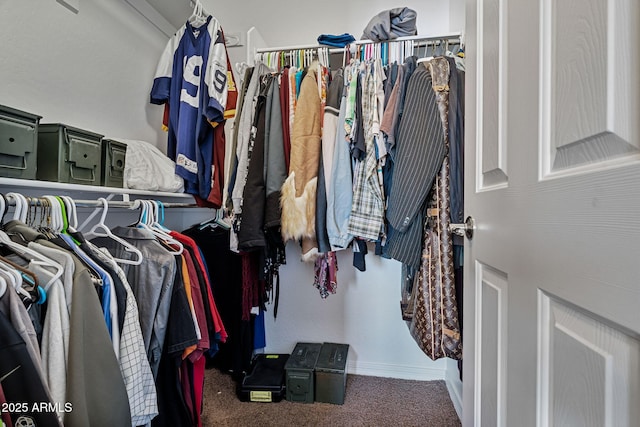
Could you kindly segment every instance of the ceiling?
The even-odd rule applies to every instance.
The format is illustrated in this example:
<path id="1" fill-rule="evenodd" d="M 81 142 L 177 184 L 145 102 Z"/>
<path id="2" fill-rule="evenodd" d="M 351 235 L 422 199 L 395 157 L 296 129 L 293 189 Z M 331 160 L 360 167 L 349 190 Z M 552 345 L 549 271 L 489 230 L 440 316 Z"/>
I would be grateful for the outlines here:
<path id="1" fill-rule="evenodd" d="M 171 24 L 176 29 L 182 26 L 193 11 L 190 0 L 146 0 L 149 5 L 150 5 Z"/>

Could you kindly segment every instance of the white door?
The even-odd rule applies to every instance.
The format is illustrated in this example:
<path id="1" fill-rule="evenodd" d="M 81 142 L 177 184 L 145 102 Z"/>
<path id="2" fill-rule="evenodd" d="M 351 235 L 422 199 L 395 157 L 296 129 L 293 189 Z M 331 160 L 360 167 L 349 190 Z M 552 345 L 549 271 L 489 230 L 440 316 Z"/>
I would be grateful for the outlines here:
<path id="1" fill-rule="evenodd" d="M 467 426 L 640 426 L 640 1 L 632 0 L 467 0 L 466 172 L 465 211 L 476 219 L 476 235 L 465 243 L 463 424 Z"/>

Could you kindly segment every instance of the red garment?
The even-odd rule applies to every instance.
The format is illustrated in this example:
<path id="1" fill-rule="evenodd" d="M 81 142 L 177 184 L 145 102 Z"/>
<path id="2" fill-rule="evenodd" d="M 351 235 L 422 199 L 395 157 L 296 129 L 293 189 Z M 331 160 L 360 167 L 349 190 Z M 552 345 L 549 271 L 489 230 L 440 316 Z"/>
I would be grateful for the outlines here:
<path id="1" fill-rule="evenodd" d="M 187 245 L 192 248 L 195 255 L 195 260 L 203 273 L 206 284 L 207 299 L 212 313 L 215 331 L 220 337 L 220 342 L 226 342 L 228 336 L 223 324 L 212 295 L 212 287 L 209 278 L 208 272 L 204 266 L 200 251 L 194 240 L 187 236 L 171 230 L 170 235 L 184 245 Z"/>
<path id="2" fill-rule="evenodd" d="M 0 411 L 0 419 L 5 423 L 6 427 L 13 427 L 12 421 L 10 415 L 10 413 L 5 411 Z M 4 406 L 7 403 L 1 383 L 0 385 L 0 405 Z"/>
<path id="3" fill-rule="evenodd" d="M 237 104 L 238 94 L 237 88 L 233 72 L 228 53 L 227 47 L 225 41 L 225 52 L 227 60 L 227 96 L 224 117 L 225 120 L 235 117 Z"/>
<path id="4" fill-rule="evenodd" d="M 241 253 L 242 259 L 242 321 L 251 321 L 251 309 L 254 307 L 259 305 L 260 285 L 258 274 L 258 256 L 257 252 Z"/>
<path id="5" fill-rule="evenodd" d="M 198 277 L 192 257 L 188 251 L 183 251 L 182 255 L 185 259 L 190 280 L 191 292 L 195 312 L 201 334 L 201 338 L 198 342 L 196 350 L 190 353 L 187 357 L 193 362 L 199 360 L 206 350 L 210 349 L 210 339 L 207 326 L 206 314 Z"/>
<path id="6" fill-rule="evenodd" d="M 194 396 L 194 406 L 196 410 L 196 419 L 198 427 L 202 427 L 202 421 L 201 416 L 203 408 L 203 392 L 204 384 L 206 359 L 202 358 L 193 364 L 193 370 Z"/>
<path id="7" fill-rule="evenodd" d="M 218 209 L 221 207 L 224 188 L 224 161 L 225 155 L 226 137 L 224 127 L 224 122 L 219 124 L 214 129 L 213 142 L 213 149 L 211 162 L 212 166 L 212 179 L 210 192 L 206 200 L 194 194 L 195 203 L 201 207 L 208 207 Z"/>
<path id="8" fill-rule="evenodd" d="M 282 73 L 281 79 L 280 94 L 281 113 L 282 117 L 283 137 L 284 150 L 286 170 L 288 173 L 290 161 L 290 152 L 291 148 L 290 131 L 289 96 L 289 68 L 285 68 Z"/>

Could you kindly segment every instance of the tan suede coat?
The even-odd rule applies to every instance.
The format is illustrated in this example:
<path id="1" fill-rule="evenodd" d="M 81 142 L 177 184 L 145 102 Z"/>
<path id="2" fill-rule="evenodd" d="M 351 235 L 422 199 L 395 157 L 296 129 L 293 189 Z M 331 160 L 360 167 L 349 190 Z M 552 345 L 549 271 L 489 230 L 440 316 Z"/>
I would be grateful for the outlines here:
<path id="1" fill-rule="evenodd" d="M 317 75 L 317 64 L 313 64 L 309 69 L 302 82 L 295 112 L 293 128 L 291 138 L 291 148 L 289 174 L 281 190 L 282 224 L 282 235 L 285 240 L 304 238 L 313 239 L 313 242 L 303 242 L 307 247 L 312 246 L 315 241 L 315 221 L 316 189 L 319 160 L 321 153 L 321 100 L 318 92 Z"/>

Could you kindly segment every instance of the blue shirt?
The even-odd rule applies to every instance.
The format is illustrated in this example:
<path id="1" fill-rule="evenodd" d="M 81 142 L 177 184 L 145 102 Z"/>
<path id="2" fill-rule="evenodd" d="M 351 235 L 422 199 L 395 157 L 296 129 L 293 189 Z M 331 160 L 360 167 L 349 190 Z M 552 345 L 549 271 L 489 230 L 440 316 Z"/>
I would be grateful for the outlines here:
<path id="1" fill-rule="evenodd" d="M 170 39 L 159 62 L 150 97 L 151 103 L 158 104 L 169 103 L 168 140 L 167 155 L 176 162 L 176 174 L 185 179 L 185 192 L 198 195 L 203 198 L 208 198 L 211 187 L 213 143 L 213 128 L 209 122 L 223 122 L 228 90 L 227 85 L 227 59 L 222 30 L 217 20 L 209 16 L 207 23 L 196 29 L 188 22 Z"/>
<path id="2" fill-rule="evenodd" d="M 60 236 L 69 246 L 80 259 L 89 265 L 92 269 L 98 273 L 102 281 L 102 299 L 101 303 L 106 324 L 111 338 L 113 339 L 111 312 L 111 293 L 113 284 L 110 275 L 99 266 L 81 249 L 77 245 L 70 236 L 62 234 Z"/>

